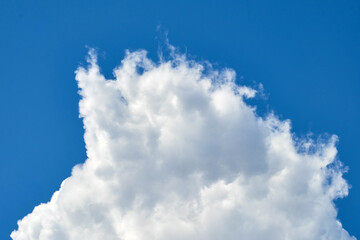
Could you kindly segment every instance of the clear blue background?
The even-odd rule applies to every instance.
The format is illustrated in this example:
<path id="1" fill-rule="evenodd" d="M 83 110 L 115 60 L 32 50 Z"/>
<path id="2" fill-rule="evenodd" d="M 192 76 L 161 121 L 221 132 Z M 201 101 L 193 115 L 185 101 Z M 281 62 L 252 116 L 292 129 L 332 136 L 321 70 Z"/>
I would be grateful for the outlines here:
<path id="1" fill-rule="evenodd" d="M 359 107 L 360 73 L 360 2 L 356 0 L 320 1 L 316 0 L 289 1 L 285 0 L 209 1 L 54 1 L 50 0 L 34 1 L 0 0 L 0 7 L 0 222 L 0 239 L 9 239 L 10 232 L 17 227 L 16 221 L 32 211 L 33 207 L 49 200 L 52 193 L 59 188 L 61 181 L 70 175 L 72 166 L 85 160 L 82 123 L 78 116 L 78 99 L 74 71 L 84 60 L 87 50 L 85 46 L 96 47 L 100 53 L 100 64 L 105 75 L 110 77 L 112 68 L 119 64 L 127 47 L 131 50 L 142 48 L 149 50 L 151 57 L 155 59 L 158 45 L 156 26 L 161 25 L 161 29 L 168 31 L 170 42 L 200 59 L 210 60 L 220 67 L 232 67 L 243 79 L 239 82 L 252 86 L 260 82 L 264 84 L 267 100 L 259 99 L 260 109 L 272 109 L 283 118 L 291 118 L 295 132 L 301 137 L 310 131 L 316 134 L 335 133 L 340 137 L 339 147 L 339 157 L 351 169 L 345 176 L 353 186 L 347 198 L 336 202 L 339 212 L 339 217 L 345 228 L 353 235 L 360 237 L 360 207 L 360 165 L 359 161 L 360 111 Z"/>

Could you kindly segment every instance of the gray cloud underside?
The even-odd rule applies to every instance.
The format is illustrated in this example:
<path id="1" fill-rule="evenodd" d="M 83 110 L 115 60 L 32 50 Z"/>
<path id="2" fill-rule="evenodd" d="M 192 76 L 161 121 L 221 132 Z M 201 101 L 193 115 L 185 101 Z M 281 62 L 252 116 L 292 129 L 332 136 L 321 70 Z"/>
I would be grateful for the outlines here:
<path id="1" fill-rule="evenodd" d="M 235 85 L 235 72 L 229 69 L 204 71 L 203 65 L 175 54 L 171 60 L 155 63 L 148 59 L 144 50 L 128 53 L 120 66 L 114 70 L 115 80 L 106 80 L 99 70 L 95 55 L 91 50 L 87 69 L 81 67 L 75 72 L 82 98 L 80 102 L 80 114 L 83 119 L 85 130 L 85 140 L 88 158 L 84 164 L 75 166 L 70 177 L 66 179 L 48 203 L 39 205 L 28 215 L 18 222 L 19 228 L 11 234 L 12 240 L 113 240 L 221 240 L 225 239 L 268 240 L 339 240 L 356 239 L 348 234 L 337 219 L 337 213 L 333 200 L 348 195 L 348 185 L 342 177 L 341 165 L 336 158 L 336 135 L 324 141 L 294 140 L 289 121 L 282 121 L 271 113 L 263 118 L 256 115 L 254 108 L 245 103 L 243 99 L 254 97 L 256 91 L 248 87 Z"/>

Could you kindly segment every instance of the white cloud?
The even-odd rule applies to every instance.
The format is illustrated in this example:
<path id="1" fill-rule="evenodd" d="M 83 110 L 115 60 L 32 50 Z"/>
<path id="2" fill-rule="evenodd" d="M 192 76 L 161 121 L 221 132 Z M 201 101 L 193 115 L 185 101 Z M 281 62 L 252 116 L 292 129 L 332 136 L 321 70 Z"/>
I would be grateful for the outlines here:
<path id="1" fill-rule="evenodd" d="M 94 52 L 90 52 L 89 67 L 77 69 L 76 76 L 82 98 L 80 102 L 80 114 L 83 118 L 85 129 L 85 139 L 88 158 L 85 163 L 74 167 L 71 177 L 65 180 L 49 202 L 35 207 L 34 211 L 18 222 L 19 229 L 11 234 L 12 240 L 76 240 L 80 239 L 165 240 L 213 240 L 218 239 L 277 240 L 281 239 L 294 240 L 340 240 L 354 239 L 341 227 L 333 200 L 348 195 L 348 187 L 336 160 L 336 136 L 331 137 L 326 141 L 294 140 L 289 121 L 281 121 L 271 113 L 264 119 L 256 115 L 254 108 L 244 102 L 244 98 L 252 98 L 257 92 L 250 88 L 236 85 L 234 71 L 227 69 L 221 71 L 209 70 L 204 74 L 204 66 L 175 53 L 174 59 L 156 64 L 147 58 L 145 50 L 128 53 L 120 66 L 114 70 L 116 80 L 106 80 L 99 70 Z"/>

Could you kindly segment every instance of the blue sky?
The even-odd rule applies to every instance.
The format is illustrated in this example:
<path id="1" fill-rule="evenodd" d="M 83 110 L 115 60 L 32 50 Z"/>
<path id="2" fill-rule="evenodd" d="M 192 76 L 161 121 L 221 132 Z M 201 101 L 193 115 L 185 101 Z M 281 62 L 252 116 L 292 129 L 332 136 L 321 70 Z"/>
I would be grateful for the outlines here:
<path id="1" fill-rule="evenodd" d="M 359 106 L 360 76 L 360 1 L 345 1 L 160 1 L 41 1 L 20 1 L 2 0 L 0 4 L 1 54 L 0 109 L 2 114 L 0 120 L 1 166 L 0 171 L 0 200 L 1 210 L 0 239 L 8 239 L 11 231 L 16 228 L 16 222 L 40 203 L 48 201 L 52 193 L 58 189 L 62 180 L 70 175 L 72 167 L 86 159 L 81 119 L 78 118 L 78 93 L 74 72 L 79 65 L 84 64 L 88 46 L 98 49 L 100 65 L 105 76 L 111 77 L 113 68 L 119 64 L 124 55 L 124 49 L 135 50 L 141 48 L 147 49 L 151 58 L 156 59 L 159 39 L 166 30 L 171 43 L 199 60 L 207 60 L 219 66 L 232 68 L 237 72 L 240 83 L 252 86 L 262 82 L 267 99 L 256 99 L 260 112 L 270 108 L 283 119 L 291 118 L 294 133 L 303 136 L 310 132 L 316 135 L 326 133 L 339 135 L 339 158 L 350 169 L 345 177 L 352 186 L 349 196 L 336 202 L 340 219 L 345 229 L 355 236 L 360 237 L 360 224 L 356 217 L 360 215 L 358 204 L 360 200 L 360 169 L 358 145 L 360 114 Z"/>

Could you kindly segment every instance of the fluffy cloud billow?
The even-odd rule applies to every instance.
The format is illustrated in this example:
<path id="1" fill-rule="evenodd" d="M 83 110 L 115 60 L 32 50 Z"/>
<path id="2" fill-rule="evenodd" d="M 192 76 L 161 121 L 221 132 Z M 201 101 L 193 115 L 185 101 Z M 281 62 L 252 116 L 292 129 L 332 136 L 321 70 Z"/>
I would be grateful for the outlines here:
<path id="1" fill-rule="evenodd" d="M 100 72 L 94 52 L 90 51 L 89 66 L 77 68 L 76 75 L 82 98 L 80 102 L 80 115 L 84 121 L 87 158 L 84 164 L 75 166 L 70 177 L 63 181 L 59 190 L 55 192 L 49 202 L 35 207 L 33 211 L 18 222 L 18 229 L 11 234 L 13 240 L 172 240 L 239 240 L 342 240 L 355 239 L 341 226 L 333 200 L 347 195 L 349 186 L 343 178 L 341 164 L 337 159 L 336 135 L 324 140 L 296 139 L 291 131 L 290 122 L 281 120 L 272 114 L 262 117 L 257 115 L 254 107 L 247 104 L 244 100 L 255 96 L 256 90 L 235 84 L 235 72 L 229 69 L 215 70 L 175 53 L 172 58 L 155 63 L 148 58 L 143 50 L 127 53 L 121 65 L 114 70 L 115 79 L 107 80 Z"/>

